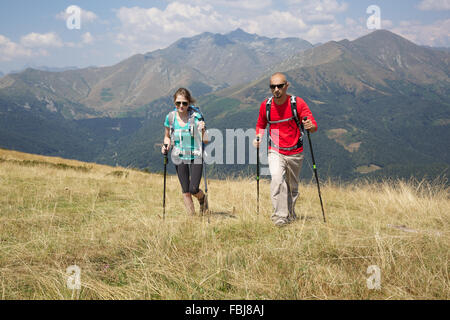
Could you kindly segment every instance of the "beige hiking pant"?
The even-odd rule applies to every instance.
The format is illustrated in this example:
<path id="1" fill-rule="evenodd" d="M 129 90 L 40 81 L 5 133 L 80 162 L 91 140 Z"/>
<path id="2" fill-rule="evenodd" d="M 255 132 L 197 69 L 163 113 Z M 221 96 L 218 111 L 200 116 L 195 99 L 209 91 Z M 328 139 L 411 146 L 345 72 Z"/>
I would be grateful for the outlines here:
<path id="1" fill-rule="evenodd" d="M 269 151 L 268 160 L 269 168 L 271 175 L 271 183 L 270 187 L 271 191 L 271 198 L 274 209 L 274 213 L 271 217 L 272 221 L 276 222 L 277 220 L 282 219 L 286 222 L 290 222 L 296 219 L 295 209 L 295 204 L 299 194 L 298 189 L 299 177 L 304 157 L 302 153 L 286 156 L 274 151 Z"/>

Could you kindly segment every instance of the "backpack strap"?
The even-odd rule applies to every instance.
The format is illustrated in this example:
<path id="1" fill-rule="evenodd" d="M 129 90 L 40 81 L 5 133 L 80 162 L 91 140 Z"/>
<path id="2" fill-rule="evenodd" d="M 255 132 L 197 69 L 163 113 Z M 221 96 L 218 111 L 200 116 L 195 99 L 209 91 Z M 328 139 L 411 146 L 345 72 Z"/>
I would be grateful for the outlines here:
<path id="1" fill-rule="evenodd" d="M 270 120 L 270 115 L 271 105 L 273 98 L 274 97 L 271 97 L 267 99 L 266 104 L 266 118 L 269 125 L 269 129 L 270 128 L 270 124 L 272 123 Z"/>
<path id="2" fill-rule="evenodd" d="M 175 143 L 174 142 L 173 133 L 174 135 L 174 123 L 176 114 L 176 110 L 174 110 L 169 113 L 169 126 L 170 134 L 171 144 Z"/>
<path id="3" fill-rule="evenodd" d="M 199 117 L 198 121 L 205 121 L 204 116 L 199 107 L 192 105 L 190 107 L 191 111 L 192 110 L 199 115 Z M 199 134 L 198 137 L 198 144 L 201 145 L 201 153 L 203 154 L 205 151 L 205 143 L 203 142 L 203 138 L 201 134 Z M 205 131 L 206 129 L 206 123 L 205 125 Z M 206 156 L 206 153 L 205 154 Z"/>
<path id="4" fill-rule="evenodd" d="M 296 99 L 298 97 L 294 96 L 291 96 L 291 110 L 295 121 L 300 132 L 299 140 L 298 140 L 296 148 L 299 148 L 303 146 L 303 142 L 304 130 L 303 124 L 300 120 L 298 116 L 297 106 Z"/>
<path id="5" fill-rule="evenodd" d="M 300 131 L 301 126 L 300 123 L 298 116 L 296 100 L 296 96 L 291 96 L 291 101 L 290 106 L 291 104 L 291 110 L 293 115 L 293 119 L 294 119 Z"/>
<path id="6" fill-rule="evenodd" d="M 274 146 L 278 149 L 288 151 L 292 150 L 297 149 L 303 146 L 303 136 L 304 134 L 303 129 L 303 125 L 300 121 L 298 115 L 297 109 L 296 96 L 291 96 L 290 101 L 291 110 L 292 114 L 292 117 L 276 121 L 270 121 L 270 113 L 271 105 L 273 97 L 269 98 L 266 103 L 266 116 L 269 128 L 268 129 L 268 136 L 269 144 Z M 295 121 L 300 132 L 300 136 L 298 141 L 296 145 L 287 148 L 281 147 L 275 144 L 272 139 L 270 135 L 270 124 L 286 122 L 291 120 Z"/>
<path id="7" fill-rule="evenodd" d="M 271 102 L 272 104 L 273 97 L 271 97 L 267 99 L 266 104 L 266 119 L 268 124 L 267 127 L 267 145 L 266 143 L 267 149 L 267 154 L 269 154 L 268 150 L 270 143 L 271 139 L 270 138 L 270 122 L 271 124 L 270 118 Z"/>
<path id="8" fill-rule="evenodd" d="M 195 117 L 196 113 L 193 109 L 189 108 L 188 111 L 188 125 L 191 136 L 192 138 L 194 135 L 195 121 Z"/>
<path id="9" fill-rule="evenodd" d="M 201 109 L 193 105 L 192 104 L 189 108 L 189 109 L 194 111 L 200 115 L 200 117 L 199 121 L 204 121 L 204 117 L 201 111 L 199 110 Z"/>

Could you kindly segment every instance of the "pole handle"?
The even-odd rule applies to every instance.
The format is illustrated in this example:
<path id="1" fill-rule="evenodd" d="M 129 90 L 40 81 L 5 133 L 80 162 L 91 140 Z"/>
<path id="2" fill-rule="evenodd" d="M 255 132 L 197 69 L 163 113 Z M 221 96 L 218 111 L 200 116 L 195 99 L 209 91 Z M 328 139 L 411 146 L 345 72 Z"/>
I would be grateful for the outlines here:
<path id="1" fill-rule="evenodd" d="M 167 147 L 168 149 L 168 144 L 164 144 L 165 151 L 164 154 L 164 164 L 166 165 L 168 161 L 168 152 Z"/>

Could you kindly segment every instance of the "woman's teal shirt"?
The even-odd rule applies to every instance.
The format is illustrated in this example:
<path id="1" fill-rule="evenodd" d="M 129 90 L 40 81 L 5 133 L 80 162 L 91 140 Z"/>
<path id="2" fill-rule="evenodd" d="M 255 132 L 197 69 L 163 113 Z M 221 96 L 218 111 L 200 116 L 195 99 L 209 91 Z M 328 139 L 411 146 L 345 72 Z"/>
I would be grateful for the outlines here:
<path id="1" fill-rule="evenodd" d="M 193 137 L 189 129 L 189 122 L 187 122 L 185 126 L 181 127 L 177 119 L 176 113 L 174 117 L 173 129 L 174 149 L 177 149 L 181 151 L 179 157 L 184 160 L 192 160 L 197 157 L 192 153 L 195 151 L 200 151 L 199 154 L 201 154 L 201 146 L 198 144 L 201 143 L 201 137 L 197 136 Z M 201 135 L 197 127 L 198 123 L 201 119 L 201 115 L 197 112 L 194 112 L 194 135 Z M 169 119 L 169 113 L 165 120 L 164 125 L 166 128 L 170 128 Z"/>

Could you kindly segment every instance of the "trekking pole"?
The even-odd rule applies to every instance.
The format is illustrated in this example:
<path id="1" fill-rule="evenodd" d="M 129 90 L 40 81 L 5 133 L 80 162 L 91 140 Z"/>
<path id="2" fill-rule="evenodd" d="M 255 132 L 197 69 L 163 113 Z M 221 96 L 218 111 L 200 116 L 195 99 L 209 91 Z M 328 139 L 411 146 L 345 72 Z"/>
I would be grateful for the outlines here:
<path id="1" fill-rule="evenodd" d="M 320 202 L 323 215 L 324 222 L 326 223 L 326 219 L 324 210 L 323 205 L 320 188 L 317 169 L 315 162 L 312 145 L 311 141 L 310 134 L 309 130 L 306 130 L 309 143 L 312 160 L 313 164 L 313 168 L 317 185 Z M 307 117 L 303 117 L 305 118 L 303 120 L 307 121 Z"/>
<path id="2" fill-rule="evenodd" d="M 260 167 L 259 150 L 259 143 L 257 146 L 257 164 L 256 171 L 257 189 L 257 215 L 259 215 L 259 185 L 260 171 Z M 259 142 L 261 137 L 257 136 L 256 139 L 257 142 Z"/>
<path id="3" fill-rule="evenodd" d="M 208 196 L 207 182 L 206 173 L 206 167 L 204 161 L 204 147 L 205 145 L 203 141 L 204 135 L 202 132 L 202 162 L 203 168 L 204 182 L 205 186 L 204 205 L 208 204 L 208 211 L 209 211 L 209 203 L 207 202 L 208 200 L 207 196 Z M 209 212 L 208 213 L 208 223 L 210 222 L 209 213 Z M 203 217 L 203 213 L 202 211 L 202 215 Z"/>
<path id="4" fill-rule="evenodd" d="M 168 157 L 167 144 L 164 144 L 165 149 L 164 158 L 164 185 L 163 190 L 164 188 L 163 195 L 163 221 L 165 218 L 165 207 L 166 183 L 166 177 L 167 169 Z"/>

